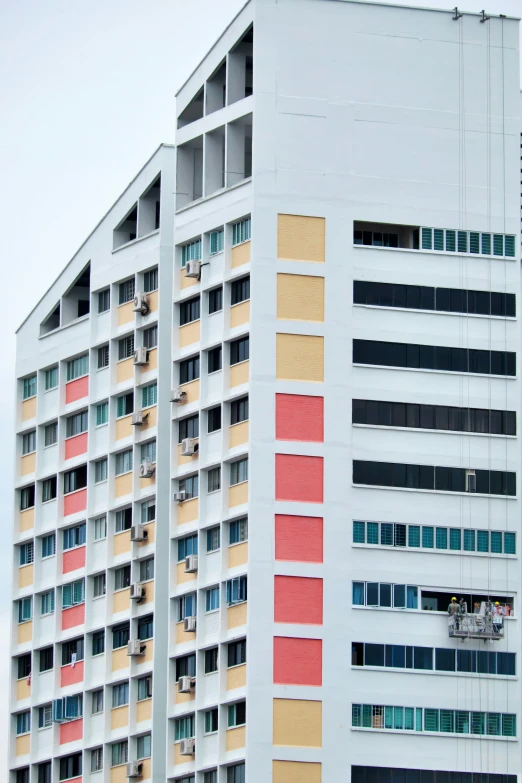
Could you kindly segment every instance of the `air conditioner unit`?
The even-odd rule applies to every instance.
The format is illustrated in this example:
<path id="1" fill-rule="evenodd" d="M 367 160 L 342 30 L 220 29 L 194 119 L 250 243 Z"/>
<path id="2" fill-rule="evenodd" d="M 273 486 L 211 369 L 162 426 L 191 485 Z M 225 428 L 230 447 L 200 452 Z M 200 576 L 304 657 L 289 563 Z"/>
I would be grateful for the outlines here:
<path id="1" fill-rule="evenodd" d="M 127 778 L 136 778 L 141 777 L 142 773 L 142 763 L 138 761 L 132 761 L 127 763 L 126 770 L 126 774 Z"/>
<path id="2" fill-rule="evenodd" d="M 140 464 L 140 478 L 149 478 L 153 476 L 155 472 L 156 468 L 154 463 L 150 462 L 144 462 Z"/>
<path id="3" fill-rule="evenodd" d="M 193 573 L 197 572 L 198 568 L 198 555 L 190 555 L 185 558 L 185 573 Z"/>
<path id="4" fill-rule="evenodd" d="M 148 352 L 146 347 L 138 347 L 134 352 L 134 366 L 141 366 L 146 365 L 148 360 L 147 356 Z"/>
<path id="5" fill-rule="evenodd" d="M 192 678 L 188 676 L 180 676 L 178 683 L 178 693 L 190 693 L 192 686 Z"/>
<path id="6" fill-rule="evenodd" d="M 145 415 L 142 411 L 137 411 L 132 414 L 131 424 L 134 425 L 141 426 L 147 419 L 149 415 L 148 411 Z"/>
<path id="7" fill-rule="evenodd" d="M 149 311 L 149 306 L 147 300 L 146 294 L 141 292 L 137 292 L 134 298 L 134 302 L 133 311 L 141 313 L 142 315 L 146 315 Z"/>
<path id="8" fill-rule="evenodd" d="M 192 737 L 188 739 L 181 740 L 180 745 L 180 755 L 186 756 L 190 756 L 194 755 L 195 749 L 195 741 Z"/>
<path id="9" fill-rule="evenodd" d="M 145 645 L 138 639 L 132 639 L 128 641 L 127 648 L 127 655 L 132 657 L 144 655 L 143 654 L 145 650 Z"/>
<path id="10" fill-rule="evenodd" d="M 466 492 L 477 492 L 476 485 L 476 474 L 475 470 L 466 470 Z"/>
<path id="11" fill-rule="evenodd" d="M 195 632 L 196 630 L 196 619 L 195 615 L 190 617 L 186 617 L 184 620 L 184 632 Z"/>
<path id="12" fill-rule="evenodd" d="M 186 262 L 185 273 L 185 277 L 190 278 L 200 278 L 201 261 L 197 260 L 190 260 Z"/>
<path id="13" fill-rule="evenodd" d="M 173 498 L 175 502 L 181 503 L 185 501 L 186 499 L 186 491 L 182 490 L 182 491 L 175 492 Z"/>
<path id="14" fill-rule="evenodd" d="M 132 542 L 140 542 L 146 540 L 148 537 L 148 531 L 144 529 L 142 525 L 133 525 L 130 530 L 130 538 Z"/>
<path id="15" fill-rule="evenodd" d="M 181 456 L 193 456 L 198 451 L 199 445 L 194 438 L 184 438 L 181 443 Z"/>
<path id="16" fill-rule="evenodd" d="M 179 388 L 176 388 L 171 391 L 171 402 L 178 403 L 182 402 L 186 397 L 187 396 L 185 391 L 184 391 Z"/>
<path id="17" fill-rule="evenodd" d="M 142 600 L 145 596 L 145 589 L 141 582 L 133 582 L 130 587 L 130 598 L 134 600 Z"/>

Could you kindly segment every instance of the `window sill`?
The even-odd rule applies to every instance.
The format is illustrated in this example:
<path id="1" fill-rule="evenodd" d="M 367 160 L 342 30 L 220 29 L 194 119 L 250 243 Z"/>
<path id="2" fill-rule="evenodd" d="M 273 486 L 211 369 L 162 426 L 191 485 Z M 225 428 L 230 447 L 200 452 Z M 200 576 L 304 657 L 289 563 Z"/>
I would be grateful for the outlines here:
<path id="1" fill-rule="evenodd" d="M 106 593 L 101 594 L 103 595 L 93 595 L 93 596 L 92 600 L 94 601 L 102 599 L 106 597 Z"/>
<path id="2" fill-rule="evenodd" d="M 108 479 L 104 479 L 102 480 L 95 482 L 94 481 L 94 486 L 98 486 L 104 484 L 108 482 Z"/>
<path id="3" fill-rule="evenodd" d="M 56 553 L 52 553 L 54 554 L 43 556 L 41 557 L 41 561 L 48 560 L 56 556 Z"/>
<path id="4" fill-rule="evenodd" d="M 98 367 L 95 372 L 98 373 L 103 371 L 109 369 L 109 365 L 106 365 L 102 367 Z"/>
<path id="5" fill-rule="evenodd" d="M 245 479 L 245 480 L 238 482 L 234 484 L 230 484 L 229 486 L 230 488 L 242 485 L 248 483 L 248 479 Z M 356 486 L 360 486 L 358 485 L 353 485 Z M 467 494 L 469 494 L 468 492 Z"/>
<path id="6" fill-rule="evenodd" d="M 205 554 L 208 555 L 216 554 L 216 553 L 220 552 L 220 548 L 216 548 L 218 549 L 208 550 L 207 551 Z"/>
<path id="7" fill-rule="evenodd" d="M 33 450 L 33 451 L 26 453 L 22 453 L 22 458 L 28 456 L 35 454 L 36 454 L 36 450 Z"/>
<path id="8" fill-rule="evenodd" d="M 219 489 L 212 490 L 207 492 L 207 495 L 211 495 L 216 494 L 221 491 L 221 488 L 217 488 Z"/>
<path id="9" fill-rule="evenodd" d="M 84 373 L 86 374 L 81 375 L 66 381 L 66 385 L 82 378 L 87 378 L 89 377 L 89 373 Z M 77 402 L 76 400 L 73 402 Z M 71 404 L 73 403 L 68 403 Z"/>
<path id="10" fill-rule="evenodd" d="M 454 311 L 437 310 L 433 309 L 410 308 L 387 306 L 358 303 L 353 302 L 353 307 L 368 308 L 366 309 L 376 310 L 395 311 L 407 313 L 416 313 L 442 315 L 457 316 L 475 318 L 487 318 L 499 321 L 504 321 L 506 320 L 516 322 L 516 316 L 501 316 L 476 313 L 470 313 Z"/>
<path id="11" fill-rule="evenodd" d="M 95 429 L 100 429 L 106 426 L 108 426 L 108 421 L 107 421 L 100 424 L 95 425 Z"/>
<path id="12" fill-rule="evenodd" d="M 486 494 L 474 492 L 455 492 L 447 490 L 440 490 L 403 487 L 391 487 L 379 485 L 356 484 L 352 482 L 352 488 L 361 488 L 383 490 L 413 492 L 421 492 L 436 495 L 446 495 L 454 497 L 474 497 L 490 499 L 517 500 L 518 495 L 492 494 Z"/>
<path id="13" fill-rule="evenodd" d="M 27 511 L 36 509 L 35 508 L 35 506 L 30 507 L 22 508 L 20 510 L 21 513 Z"/>
<path id="14" fill-rule="evenodd" d="M 220 610 L 219 607 L 217 609 L 207 610 L 205 610 L 205 616 L 206 616 L 219 613 Z"/>
<path id="15" fill-rule="evenodd" d="M 248 542 L 248 539 L 245 539 L 245 540 L 232 543 L 229 544 L 229 548 L 243 544 Z"/>
<path id="16" fill-rule="evenodd" d="M 232 309 L 235 307 L 239 306 L 239 305 L 250 301 L 250 297 L 248 298 L 234 303 L 230 305 L 230 309 Z"/>
<path id="17" fill-rule="evenodd" d="M 398 546 L 352 542 L 352 547 L 364 549 L 381 549 L 387 551 L 402 551 L 435 554 L 455 555 L 459 556 L 468 555 L 472 555 L 486 557 L 492 557 L 498 559 L 502 558 L 516 560 L 518 555 L 512 554 L 485 552 L 479 552 L 476 550 L 456 550 L 448 548 L 446 549 L 438 549 L 435 547 L 430 548 L 421 546 L 417 547 L 406 546 L 402 547 Z"/>
<path id="18" fill-rule="evenodd" d="M 354 362 L 352 364 L 353 367 L 385 370 L 393 370 L 414 372 L 417 373 L 422 372 L 447 376 L 459 376 L 465 378 L 474 378 L 478 377 L 483 378 L 490 378 L 504 380 L 516 380 L 518 375 L 500 375 L 480 373 L 468 373 L 460 371 L 455 371 L 439 370 L 427 368 L 412 368 L 400 366 L 394 366 L 358 363 Z"/>
<path id="19" fill-rule="evenodd" d="M 207 372 L 207 376 L 213 375 L 218 373 L 221 372 L 222 372 L 222 367 L 216 370 L 210 371 L 212 372 Z"/>
<path id="20" fill-rule="evenodd" d="M 39 732 L 41 732 L 49 729 L 52 728 L 52 723 L 48 726 L 38 727 L 37 730 Z"/>
<path id="21" fill-rule="evenodd" d="M 241 420 L 230 424 L 230 428 L 237 426 L 245 422 L 249 421 L 248 417 L 247 419 Z"/>
<path id="22" fill-rule="evenodd" d="M 114 594 L 130 589 L 131 584 L 130 586 L 130 584 L 126 586 L 121 588 L 115 589 L 113 591 Z"/>
<path id="23" fill-rule="evenodd" d="M 37 398 L 37 394 L 36 394 L 29 397 L 25 398 L 22 399 L 22 403 L 27 401 L 32 400 Z"/>
<path id="24" fill-rule="evenodd" d="M 419 431 L 424 433 L 447 434 L 457 435 L 461 436 L 466 435 L 483 437 L 504 438 L 516 440 L 518 436 L 514 435 L 491 433 L 487 433 L 440 429 L 433 429 L 417 427 L 409 427 L 386 425 L 352 423 L 352 426 L 365 429 L 370 429 L 385 430 L 407 432 L 414 432 Z"/>
<path id="25" fill-rule="evenodd" d="M 417 254 L 426 254 L 440 257 L 457 258 L 492 260 L 505 261 L 513 262 L 517 260 L 514 256 L 503 256 L 469 253 L 463 253 L 448 251 L 437 251 L 432 249 L 412 248 L 397 248 L 380 246 L 357 244 L 353 243 L 352 248 L 359 248 L 383 251 L 403 252 Z"/>
<path id="26" fill-rule="evenodd" d="M 504 736 L 500 735 L 469 734 L 442 732 L 437 732 L 409 730 L 389 729 L 385 728 L 357 727 L 351 726 L 351 731 L 368 732 L 374 732 L 403 735 L 424 736 L 438 737 L 440 739 L 450 738 L 463 739 L 488 740 L 499 740 L 513 742 L 518 742 L 517 737 Z"/>
<path id="27" fill-rule="evenodd" d="M 446 675 L 452 677 L 457 677 L 464 676 L 471 679 L 482 679 L 487 678 L 493 680 L 502 680 L 500 681 L 510 680 L 515 681 L 519 679 L 517 675 L 496 674 L 473 672 L 467 672 L 459 670 L 452 671 L 432 669 L 421 669 L 380 666 L 361 666 L 352 664 L 351 669 L 355 671 L 360 670 L 368 670 L 372 672 L 381 672 L 402 673 L 426 675 Z"/>
<path id="28" fill-rule="evenodd" d="M 22 625 L 27 624 L 27 623 L 32 621 L 33 618 L 32 617 L 21 621 L 18 621 L 17 625 Z"/>
<path id="29" fill-rule="evenodd" d="M 115 477 L 116 478 L 127 475 L 132 474 L 133 471 L 131 470 L 118 474 L 116 474 Z"/>
<path id="30" fill-rule="evenodd" d="M 43 617 L 50 617 L 55 614 L 54 610 L 49 612 L 43 613 L 39 616 Z"/>
<path id="31" fill-rule="evenodd" d="M 57 445 L 58 441 L 55 442 L 44 446 L 44 450 L 47 449 L 52 448 L 52 447 Z"/>
<path id="32" fill-rule="evenodd" d="M 249 360 L 249 358 L 235 363 L 233 365 L 231 362 L 230 367 L 240 366 L 238 365 L 240 365 L 248 362 Z M 363 366 L 369 366 L 367 365 L 360 365 Z M 368 365 L 371 366 L 375 366 L 373 365 Z M 501 377 L 503 377 L 502 375 Z"/>
<path id="33" fill-rule="evenodd" d="M 198 318 L 191 321 L 187 321 L 186 323 L 180 323 L 179 327 L 180 329 L 184 327 L 195 323 L 199 323 L 201 320 L 201 318 Z"/>

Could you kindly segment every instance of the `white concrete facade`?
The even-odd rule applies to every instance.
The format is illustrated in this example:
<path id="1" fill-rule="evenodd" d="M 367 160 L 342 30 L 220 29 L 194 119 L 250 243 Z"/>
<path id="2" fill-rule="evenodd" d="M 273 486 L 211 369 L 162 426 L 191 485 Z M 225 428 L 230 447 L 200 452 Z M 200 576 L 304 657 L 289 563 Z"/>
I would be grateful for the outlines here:
<path id="1" fill-rule="evenodd" d="M 17 511 L 14 519 L 11 732 L 8 760 L 12 783 L 40 783 L 39 766 L 52 760 L 51 780 L 125 781 L 127 768 L 114 762 L 112 745 L 128 741 L 128 762 L 138 758 L 138 738 L 151 733 L 151 761 L 144 755 L 141 779 L 190 783 L 315 783 L 344 779 L 377 781 L 375 769 L 449 772 L 520 775 L 520 442 L 518 434 L 456 431 L 426 427 L 352 422 L 352 399 L 521 414 L 519 368 L 505 375 L 378 365 L 353 360 L 354 341 L 416 345 L 519 354 L 521 317 L 373 304 L 354 303 L 354 282 L 511 294 L 520 302 L 518 161 L 520 132 L 518 21 L 422 9 L 342 0 L 250 0 L 177 94 L 176 147 L 162 146 L 144 167 L 18 331 L 16 466 L 29 465 L 25 434 L 37 430 L 34 472 L 16 468 L 16 510 L 24 488 L 36 485 L 32 528 Z M 503 494 L 362 484 L 354 479 L 354 462 L 500 471 L 516 488 Z M 429 250 L 420 231 L 420 249 L 355 243 L 363 223 L 398 232 L 428 227 L 509 238 L 503 253 Z M 391 645 L 434 650 L 500 653 L 497 673 L 441 669 L 434 651 L 432 668 L 363 664 L 362 645 Z M 510 604 L 502 641 L 450 639 L 444 599 L 453 594 Z M 324 436 L 319 440 L 276 438 L 276 394 L 324 400 Z M 324 219 L 324 259 L 278 258 L 278 215 Z M 277 557 L 276 517 L 322 519 L 322 561 Z M 279 313 L 278 274 L 324 280 L 323 320 L 306 316 L 306 300 L 292 321 Z M 274 621 L 291 607 L 274 586 L 278 576 L 321 581 L 321 621 L 285 622 Z M 293 481 L 279 466 L 277 455 L 322 459 L 321 500 L 283 499 L 282 484 Z M 135 275 L 135 291 L 143 291 L 144 273 L 159 267 L 158 309 L 119 324 L 118 285 Z M 153 653 L 124 667 L 112 651 L 112 627 L 130 621 L 130 638 L 136 638 L 139 618 L 154 613 Z M 289 381 L 292 352 L 280 352 L 278 334 L 322 338 L 323 378 L 303 368 Z M 144 343 L 141 332 L 158 323 L 157 369 L 118 370 L 119 341 L 134 332 L 136 349 Z M 83 693 L 83 727 L 79 738 L 67 739 L 73 721 L 38 730 L 39 708 L 55 699 Z M 140 523 L 142 503 L 155 498 L 154 541 L 120 546 L 115 512 L 132 506 L 134 526 Z M 131 582 L 140 581 L 140 562 L 154 555 L 153 601 L 125 603 L 116 590 L 116 570 L 131 565 Z M 134 412 L 142 409 L 141 387 L 157 382 L 157 424 L 125 429 L 117 397 L 134 390 Z M 381 605 L 356 605 L 354 582 L 417 588 L 417 606 L 388 607 L 385 586 Z M 85 621 L 62 631 L 62 584 L 86 578 Z M 86 522 L 85 566 L 64 574 L 62 529 Z M 89 351 L 89 397 L 66 403 L 66 362 Z M 88 464 L 86 509 L 65 513 L 63 472 Z M 319 663 L 275 659 L 274 639 L 321 640 Z M 66 685 L 60 661 L 63 642 L 85 636 L 83 681 Z M 88 409 L 88 451 L 66 459 L 67 416 Z M 76 295 L 65 294 L 90 261 L 90 314 L 75 319 Z M 156 439 L 156 480 L 140 480 L 141 444 Z M 139 722 L 138 681 L 153 673 L 150 715 Z M 115 454 L 135 450 L 131 482 L 117 482 Z M 35 416 L 27 419 L 23 379 L 38 373 Z M 41 335 L 40 326 L 63 295 L 61 317 L 73 321 Z M 112 705 L 114 685 L 129 681 L 128 719 Z M 19 601 L 32 595 L 32 636 L 19 629 Z M 160 226 L 157 230 L 148 189 L 161 172 Z M 375 523 L 405 525 L 406 541 L 389 541 Z M 21 546 L 34 540 L 33 581 L 21 567 Z M 198 451 L 191 457 L 180 456 L 181 437 L 192 437 L 196 414 Z M 54 671 L 39 672 L 39 650 L 54 644 Z M 58 475 L 56 501 L 42 503 L 42 480 Z M 56 586 L 55 613 L 40 614 L 41 593 Z M 82 753 L 82 772 L 67 774 L 59 759 Z M 487 731 L 463 730 L 472 713 L 486 713 Z M 56 531 L 56 556 L 42 558 L 42 536 Z M 92 656 L 92 632 L 106 629 L 104 655 Z M 59 364 L 59 386 L 45 392 L 45 370 Z M 97 370 L 97 349 L 110 342 L 110 368 Z M 95 462 L 108 455 L 108 481 L 95 483 Z M 18 657 L 32 652 L 30 687 L 18 667 Z M 111 309 L 97 316 L 98 292 L 110 287 Z M 182 553 L 191 554 L 197 536 L 197 572 L 186 573 Z M 58 420 L 57 444 L 44 448 L 46 424 Z M 104 689 L 104 712 L 91 713 L 92 690 Z M 186 277 L 185 259 L 201 260 L 200 279 Z M 106 596 L 94 599 L 94 577 L 106 572 Z M 404 729 L 407 713 L 380 711 L 381 707 L 414 708 L 414 725 Z M 301 702 L 301 721 L 286 731 L 293 700 Z M 97 404 L 108 399 L 108 426 L 97 426 Z M 95 520 L 107 515 L 107 537 L 95 541 Z M 235 422 L 237 403 L 248 396 L 248 419 Z M 246 639 L 246 661 L 232 661 L 235 643 Z M 103 747 L 103 769 L 91 772 L 93 750 Z M 238 282 L 250 277 L 250 291 L 234 304 Z M 19 731 L 18 715 L 31 709 L 30 732 Z M 248 517 L 248 542 L 231 540 Z M 195 753 L 182 756 L 180 740 L 195 739 Z M 195 634 L 180 625 L 182 615 L 196 618 Z M 361 521 L 378 539 L 358 541 Z M 247 576 L 248 601 L 237 584 L 229 581 Z M 446 728 L 429 730 L 433 709 Z M 248 358 L 233 353 L 249 336 Z M 171 403 L 171 390 L 181 387 L 187 396 Z M 182 694 L 179 676 L 196 677 Z M 450 548 L 450 536 L 459 529 L 460 548 Z M 237 229 L 251 218 L 251 238 Z M 248 458 L 247 477 L 234 465 Z M 212 363 L 221 345 L 221 367 Z M 131 208 L 138 203 L 136 232 Z M 213 292 L 222 287 L 221 308 Z M 238 717 L 246 700 L 246 723 Z"/>

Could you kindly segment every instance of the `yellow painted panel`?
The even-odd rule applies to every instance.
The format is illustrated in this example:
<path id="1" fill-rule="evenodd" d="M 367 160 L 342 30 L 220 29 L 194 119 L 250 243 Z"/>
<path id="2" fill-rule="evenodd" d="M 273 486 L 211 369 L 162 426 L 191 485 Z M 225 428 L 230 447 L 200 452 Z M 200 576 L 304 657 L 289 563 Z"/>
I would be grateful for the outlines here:
<path id="1" fill-rule="evenodd" d="M 309 762 L 281 761 L 274 759 L 273 767 L 272 783 L 321 783 L 322 767 L 321 763 Z"/>
<path id="2" fill-rule="evenodd" d="M 26 455 L 21 458 L 21 475 L 25 476 L 29 474 L 34 473 L 36 464 L 36 453 L 32 453 L 27 455 Z"/>
<path id="3" fill-rule="evenodd" d="M 115 478 L 115 496 L 120 497 L 132 493 L 132 481 L 133 475 L 131 471 Z"/>
<path id="4" fill-rule="evenodd" d="M 20 512 L 20 531 L 25 532 L 33 528 L 34 526 L 35 511 L 34 507 L 33 507 Z"/>
<path id="5" fill-rule="evenodd" d="M 199 342 L 200 338 L 200 321 L 198 320 L 184 325 L 179 328 L 179 342 L 180 348 Z"/>
<path id="6" fill-rule="evenodd" d="M 158 352 L 158 348 L 153 348 L 148 351 L 147 360 L 147 364 L 142 369 L 143 372 L 149 372 L 157 369 L 157 365 L 158 357 L 157 359 Z"/>
<path id="7" fill-rule="evenodd" d="M 117 419 L 115 423 L 116 425 L 116 440 L 118 440 L 129 437 L 133 434 L 132 416 L 130 415 L 122 418 Z"/>
<path id="8" fill-rule="evenodd" d="M 197 285 L 200 281 L 196 278 L 190 278 L 186 277 L 184 268 L 180 270 L 180 285 L 181 289 L 185 289 L 192 286 Z"/>
<path id="9" fill-rule="evenodd" d="M 112 659 L 111 664 L 113 672 L 119 670 L 129 667 L 130 658 L 127 654 L 127 646 L 112 651 Z"/>
<path id="10" fill-rule="evenodd" d="M 141 478 L 139 479 L 140 483 L 140 489 L 144 489 L 151 486 L 155 485 L 156 481 L 156 472 L 152 477 L 148 478 Z"/>
<path id="11" fill-rule="evenodd" d="M 195 640 L 196 636 L 196 632 L 184 632 L 184 624 L 185 623 L 181 622 L 176 624 L 176 644 L 182 644 L 191 641 Z"/>
<path id="12" fill-rule="evenodd" d="M 27 679 L 17 680 L 17 694 L 16 696 L 17 700 L 22 700 L 30 697 L 31 693 L 31 687 Z"/>
<path id="13" fill-rule="evenodd" d="M 230 487 L 229 492 L 229 507 L 233 507 L 244 504 L 248 502 L 248 480 L 239 484 Z"/>
<path id="14" fill-rule="evenodd" d="M 243 384 L 248 383 L 249 379 L 249 360 L 236 364 L 230 367 L 229 385 L 232 387 Z"/>
<path id="15" fill-rule="evenodd" d="M 250 318 L 250 301 L 248 300 L 232 306 L 230 312 L 230 328 L 234 328 L 249 322 Z"/>
<path id="16" fill-rule="evenodd" d="M 304 275 L 277 274 L 277 318 L 303 321 L 324 322 L 324 278 Z"/>
<path id="17" fill-rule="evenodd" d="M 147 418 L 144 422 L 141 427 L 141 431 L 144 431 L 153 427 L 157 426 L 157 406 L 156 405 L 143 409 L 143 415 L 148 414 Z"/>
<path id="18" fill-rule="evenodd" d="M 154 601 L 154 595 L 155 585 L 154 580 L 144 583 L 145 593 L 145 597 L 142 601 L 140 605 L 150 603 Z"/>
<path id="19" fill-rule="evenodd" d="M 249 421 L 245 421 L 234 425 L 230 426 L 230 440 L 229 447 L 232 448 L 244 444 L 248 442 L 249 432 Z"/>
<path id="20" fill-rule="evenodd" d="M 142 774 L 141 778 L 143 781 L 151 779 L 151 761 L 150 757 L 145 759 L 141 759 L 140 762 L 142 765 Z"/>
<path id="21" fill-rule="evenodd" d="M 199 454 L 197 451 L 193 456 L 181 456 L 181 444 L 178 444 L 178 465 L 182 465 L 197 461 Z M 198 444 L 200 439 L 195 439 Z"/>
<path id="22" fill-rule="evenodd" d="M 133 301 L 120 305 L 118 308 L 118 326 L 126 324 L 134 320 L 134 302 Z"/>
<path id="23" fill-rule="evenodd" d="M 151 662 L 153 658 L 154 641 L 153 639 L 149 639 L 144 641 L 145 649 L 143 655 L 137 660 L 139 664 L 147 663 Z"/>
<path id="24" fill-rule="evenodd" d="M 113 540 L 114 552 L 115 556 L 123 554 L 129 552 L 131 547 L 130 534 L 130 529 L 122 532 L 115 535 Z"/>
<path id="25" fill-rule="evenodd" d="M 34 578 L 34 568 L 33 564 L 29 564 L 19 568 L 19 587 L 24 588 L 29 586 L 33 584 Z"/>
<path id="26" fill-rule="evenodd" d="M 22 404 L 22 420 L 25 421 L 32 419 L 36 417 L 37 401 L 36 396 L 31 398 L 23 401 Z"/>
<path id="27" fill-rule="evenodd" d="M 246 726 L 240 726 L 239 727 L 228 729 L 226 733 L 226 751 L 230 751 L 239 749 L 245 747 Z"/>
<path id="28" fill-rule="evenodd" d="M 129 719 L 129 709 L 128 705 L 111 709 L 111 729 L 121 728 L 128 725 Z"/>
<path id="29" fill-rule="evenodd" d="M 199 515 L 199 507 L 198 498 L 194 498 L 178 504 L 178 525 L 186 524 L 197 519 Z"/>
<path id="30" fill-rule="evenodd" d="M 146 720 L 150 720 L 152 715 L 152 699 L 151 698 L 137 702 L 136 709 L 136 723 L 142 722 Z"/>
<path id="31" fill-rule="evenodd" d="M 318 701 L 291 699 L 273 699 L 273 745 L 303 747 L 322 747 L 322 702 Z"/>
<path id="32" fill-rule="evenodd" d="M 241 665 L 237 666 L 227 669 L 227 690 L 230 690 L 246 686 L 246 663 Z"/>
<path id="33" fill-rule="evenodd" d="M 180 405 L 188 404 L 199 400 L 200 394 L 200 380 L 195 380 L 184 384 L 180 388 L 186 395 L 183 399 Z"/>
<path id="34" fill-rule="evenodd" d="M 110 783 L 129 783 L 126 775 L 126 764 L 125 764 L 110 768 Z"/>
<path id="35" fill-rule="evenodd" d="M 177 564 L 176 571 L 177 569 L 176 578 L 176 583 L 180 584 L 195 580 L 197 577 L 197 573 L 185 573 L 185 564 L 186 563 L 182 562 Z"/>
<path id="36" fill-rule="evenodd" d="M 16 738 L 16 756 L 22 756 L 26 755 L 30 753 L 30 734 L 26 734 Z"/>
<path id="37" fill-rule="evenodd" d="M 114 593 L 113 613 L 117 613 L 130 610 L 130 588 L 126 588 Z"/>
<path id="38" fill-rule="evenodd" d="M 147 294 L 147 301 L 149 308 L 149 312 L 153 312 L 158 310 L 159 302 L 159 293 L 157 290 Z"/>
<path id="39" fill-rule="evenodd" d="M 180 704 L 189 702 L 195 699 L 195 689 L 192 689 L 190 693 L 180 693 L 176 685 L 175 696 L 175 703 Z"/>
<path id="40" fill-rule="evenodd" d="M 293 380 L 317 382 L 324 382 L 324 338 L 320 336 L 287 334 L 277 333 L 276 338 L 276 377 L 280 380 Z"/>
<path id="41" fill-rule="evenodd" d="M 155 541 L 155 522 L 150 522 L 143 526 L 143 530 L 148 532 L 147 538 L 143 541 L 139 543 L 139 547 L 147 546 Z"/>
<path id="42" fill-rule="evenodd" d="M 250 262 L 251 250 L 251 243 L 252 242 L 248 241 L 241 244 L 232 247 L 231 258 L 231 267 L 234 268 Z"/>
<path id="43" fill-rule="evenodd" d="M 18 625 L 18 644 L 26 643 L 32 640 L 32 620 Z"/>
<path id="44" fill-rule="evenodd" d="M 134 378 L 134 370 L 133 357 L 124 360 L 117 363 L 116 373 L 117 377 L 117 382 L 118 384 L 123 382 Z"/>
<path id="45" fill-rule="evenodd" d="M 278 259 L 306 261 L 325 263 L 325 219 L 320 217 L 278 214 Z"/>
<path id="46" fill-rule="evenodd" d="M 231 568 L 239 566 L 247 563 L 248 559 L 248 542 L 244 542 L 239 544 L 235 544 L 229 547 L 228 554 L 228 567 Z"/>
<path id="47" fill-rule="evenodd" d="M 238 627 L 246 624 L 247 620 L 247 603 L 246 601 L 242 603 L 228 608 L 228 629 Z"/>
<path id="48" fill-rule="evenodd" d="M 176 743 L 174 747 L 174 761 L 175 765 L 186 764 L 193 760 L 194 756 L 181 755 L 180 750 L 180 743 Z"/>

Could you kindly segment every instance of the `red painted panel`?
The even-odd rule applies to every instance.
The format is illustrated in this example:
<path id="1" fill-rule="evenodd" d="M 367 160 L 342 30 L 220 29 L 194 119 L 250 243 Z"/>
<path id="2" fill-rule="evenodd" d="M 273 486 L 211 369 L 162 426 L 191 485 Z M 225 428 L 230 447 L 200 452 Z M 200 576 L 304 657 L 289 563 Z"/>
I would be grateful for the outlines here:
<path id="1" fill-rule="evenodd" d="M 87 489 L 85 488 L 64 496 L 64 516 L 70 515 L 82 511 L 86 509 L 87 503 Z"/>
<path id="2" fill-rule="evenodd" d="M 274 617 L 275 622 L 286 623 L 323 625 L 323 580 L 318 578 L 279 576 L 275 576 Z"/>
<path id="3" fill-rule="evenodd" d="M 323 421 L 324 397 L 287 394 L 276 394 L 276 440 L 324 442 L 324 430 Z"/>
<path id="4" fill-rule="evenodd" d="M 61 674 L 60 687 L 66 687 L 66 686 L 83 682 L 84 676 L 84 660 L 76 663 L 74 667 L 69 664 L 61 667 Z"/>
<path id="5" fill-rule="evenodd" d="M 309 517 L 293 515 L 275 515 L 275 559 L 283 561 L 312 562 L 323 563 L 323 519 L 318 517 Z"/>
<path id="6" fill-rule="evenodd" d="M 300 455 L 276 454 L 276 500 L 318 503 L 323 503 L 323 458 Z"/>
<path id="7" fill-rule="evenodd" d="M 87 396 L 88 394 L 88 376 L 84 376 L 65 384 L 65 400 L 66 404 L 70 403 Z"/>
<path id="8" fill-rule="evenodd" d="M 88 446 L 88 433 L 86 432 L 65 440 L 65 460 L 69 459 L 87 452 Z"/>
<path id="9" fill-rule="evenodd" d="M 84 567 L 86 558 L 86 546 L 81 546 L 64 552 L 63 555 L 63 566 L 62 568 L 64 574 Z"/>
<path id="10" fill-rule="evenodd" d="M 322 640 L 318 639 L 289 638 L 284 637 L 274 637 L 274 684 L 317 686 L 322 686 Z"/>
<path id="11" fill-rule="evenodd" d="M 82 739 L 83 733 L 83 719 L 80 719 L 60 724 L 60 744 L 65 744 L 77 740 Z"/>
<path id="12" fill-rule="evenodd" d="M 84 603 L 62 610 L 62 631 L 82 624 L 85 622 L 85 605 Z"/>

